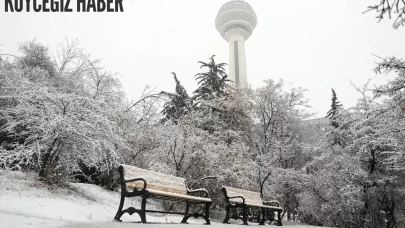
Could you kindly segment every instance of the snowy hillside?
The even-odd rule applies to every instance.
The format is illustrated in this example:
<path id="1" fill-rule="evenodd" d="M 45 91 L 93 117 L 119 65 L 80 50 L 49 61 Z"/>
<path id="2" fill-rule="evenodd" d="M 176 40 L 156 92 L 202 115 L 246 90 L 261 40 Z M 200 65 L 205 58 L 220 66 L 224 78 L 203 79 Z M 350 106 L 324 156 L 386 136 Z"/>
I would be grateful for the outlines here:
<path id="1" fill-rule="evenodd" d="M 64 189 L 60 187 L 51 187 L 37 181 L 37 175 L 18 172 L 5 172 L 3 170 L 0 174 L 0 214 L 1 228 L 26 227 L 59 227 L 74 223 L 88 223 L 111 222 L 117 210 L 120 197 L 119 193 L 108 191 L 98 186 L 89 184 L 71 183 Z M 177 217 L 169 218 L 150 217 L 148 220 L 158 222 L 178 222 L 182 219 Z M 141 221 L 137 215 L 130 216 L 125 214 L 122 221 Z M 132 204 L 138 205 L 138 200 L 133 200 Z"/>
<path id="2" fill-rule="evenodd" d="M 112 222 L 112 219 L 115 215 L 120 197 L 119 193 L 108 191 L 98 186 L 88 184 L 70 183 L 66 188 L 58 187 L 51 187 L 44 184 L 37 180 L 37 175 L 32 173 L 12 172 L 0 171 L 0 222 L 0 228 L 23 228 L 27 227 L 34 228 L 63 227 L 133 227 L 133 223 L 120 223 Z M 162 226 L 176 227 L 180 224 L 169 224 L 181 222 L 181 217 L 177 216 L 167 216 L 163 217 L 155 216 L 148 216 L 148 220 L 153 224 L 146 225 L 138 224 L 137 227 L 142 226 L 154 228 Z M 138 215 L 131 216 L 125 214 L 122 219 L 128 222 L 140 222 Z M 190 221 L 192 227 L 196 227 L 203 223 L 200 221 Z M 222 225 L 214 222 L 212 227 L 233 227 L 233 225 Z M 310 226 L 291 226 L 287 225 L 284 227 L 300 227 L 302 228 Z M 137 205 L 140 203 L 134 199 L 131 203 Z"/>

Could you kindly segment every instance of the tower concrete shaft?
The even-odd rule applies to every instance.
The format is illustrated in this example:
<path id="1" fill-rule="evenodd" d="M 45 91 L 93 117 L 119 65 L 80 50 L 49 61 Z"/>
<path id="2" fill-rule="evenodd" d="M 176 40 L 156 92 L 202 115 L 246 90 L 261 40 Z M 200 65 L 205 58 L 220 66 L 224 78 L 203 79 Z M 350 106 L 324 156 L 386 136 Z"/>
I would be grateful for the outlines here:
<path id="1" fill-rule="evenodd" d="M 243 36 L 239 34 L 233 34 L 229 39 L 229 74 L 231 82 L 230 83 L 231 86 L 238 89 L 241 88 L 245 88 L 248 86 L 247 75 L 246 63 L 245 44 L 245 40 Z"/>

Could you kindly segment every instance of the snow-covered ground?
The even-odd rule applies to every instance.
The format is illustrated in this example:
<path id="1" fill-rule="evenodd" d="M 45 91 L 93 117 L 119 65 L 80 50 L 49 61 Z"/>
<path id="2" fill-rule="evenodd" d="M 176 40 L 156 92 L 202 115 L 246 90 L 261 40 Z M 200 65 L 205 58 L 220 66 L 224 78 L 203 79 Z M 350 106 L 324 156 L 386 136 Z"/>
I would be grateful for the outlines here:
<path id="1" fill-rule="evenodd" d="M 189 225 L 181 224 L 177 224 L 181 221 L 182 217 L 178 216 L 151 216 L 147 215 L 147 221 L 152 224 L 133 224 L 140 221 L 139 217 L 135 214 L 130 217 L 127 213 L 122 217 L 123 223 L 113 222 L 112 221 L 118 207 L 120 197 L 119 193 L 106 190 L 96 185 L 73 183 L 64 188 L 56 187 L 50 187 L 37 180 L 37 174 L 5 171 L 0 171 L 0 228 L 28 228 L 73 227 L 77 228 L 98 227 L 112 228 L 141 227 L 155 228 L 160 227 L 184 227 L 188 226 L 195 227 L 208 227 L 203 225 L 203 220 L 191 220 Z M 240 227 L 240 225 L 229 225 L 213 222 L 212 227 Z M 308 228 L 312 226 L 297 225 L 285 225 L 286 228 Z M 126 202 L 136 206 L 140 204 L 138 200 L 131 200 L 131 202 Z"/>

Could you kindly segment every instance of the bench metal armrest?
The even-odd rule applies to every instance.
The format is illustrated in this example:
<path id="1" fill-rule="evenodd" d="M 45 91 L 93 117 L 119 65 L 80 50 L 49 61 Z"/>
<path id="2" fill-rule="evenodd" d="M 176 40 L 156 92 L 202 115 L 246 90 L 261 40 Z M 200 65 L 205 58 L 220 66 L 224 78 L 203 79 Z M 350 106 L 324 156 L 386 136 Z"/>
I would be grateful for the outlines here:
<path id="1" fill-rule="evenodd" d="M 125 183 L 131 182 L 142 181 L 144 184 L 142 191 L 146 189 L 147 183 L 145 179 L 141 178 L 134 178 L 132 179 L 124 180 Z"/>
<path id="2" fill-rule="evenodd" d="M 188 194 L 199 193 L 205 193 L 203 194 L 204 196 L 202 197 L 208 198 L 209 196 L 209 194 L 207 190 L 205 189 L 199 189 L 191 190 L 187 188 L 187 192 Z"/>
<path id="3" fill-rule="evenodd" d="M 239 195 L 237 196 L 232 196 L 228 197 L 228 199 L 241 198 L 243 200 L 243 204 L 245 204 L 245 198 L 243 196 Z"/>
<path id="4" fill-rule="evenodd" d="M 262 201 L 264 206 L 265 205 L 272 206 L 269 204 L 273 204 L 271 203 L 277 204 L 277 207 L 280 207 L 280 203 L 276 200 L 273 200 L 269 201 Z"/>

